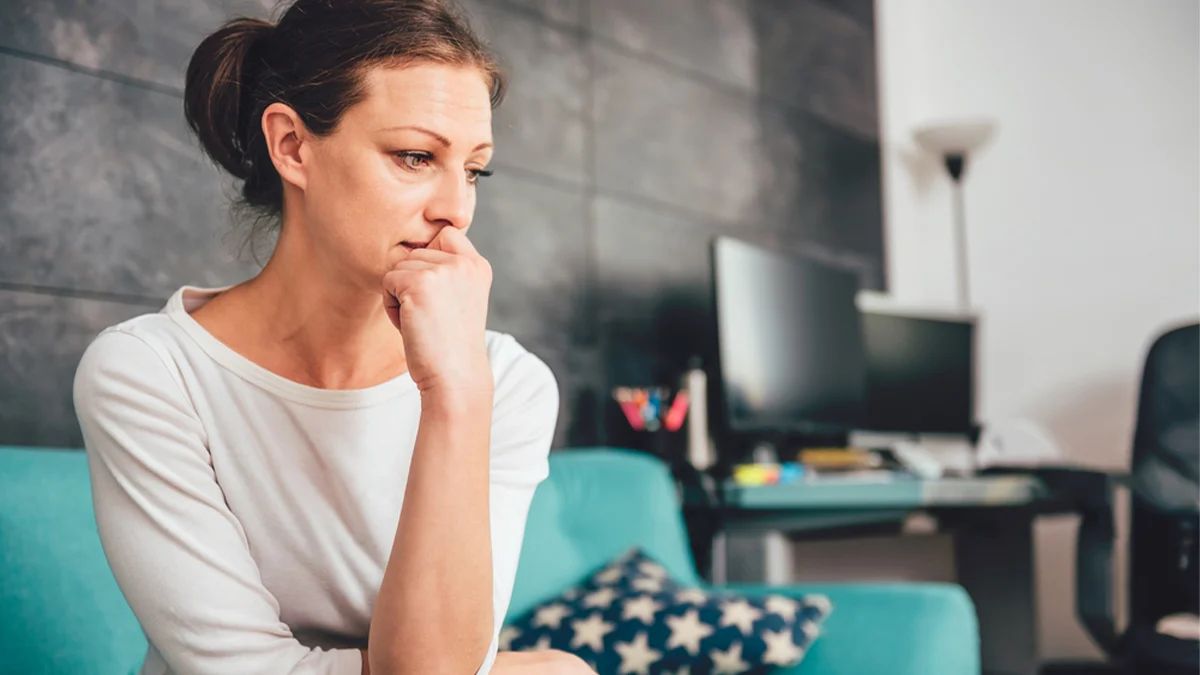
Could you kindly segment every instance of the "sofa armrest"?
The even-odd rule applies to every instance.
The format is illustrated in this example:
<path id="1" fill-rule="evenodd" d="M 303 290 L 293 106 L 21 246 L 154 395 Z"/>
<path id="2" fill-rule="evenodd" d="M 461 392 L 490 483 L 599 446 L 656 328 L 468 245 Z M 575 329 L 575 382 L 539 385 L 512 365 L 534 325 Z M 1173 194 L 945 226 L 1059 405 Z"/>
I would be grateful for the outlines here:
<path id="1" fill-rule="evenodd" d="M 832 602 L 833 610 L 813 648 L 798 668 L 777 671 L 779 675 L 865 675 L 879 673 L 894 675 L 971 675 L 980 673 L 980 646 L 977 620 L 973 605 L 965 590 L 956 585 L 933 583 L 840 583 L 785 586 L 731 585 L 722 588 L 750 595 L 777 594 L 792 596 L 813 593 L 825 594 Z"/>

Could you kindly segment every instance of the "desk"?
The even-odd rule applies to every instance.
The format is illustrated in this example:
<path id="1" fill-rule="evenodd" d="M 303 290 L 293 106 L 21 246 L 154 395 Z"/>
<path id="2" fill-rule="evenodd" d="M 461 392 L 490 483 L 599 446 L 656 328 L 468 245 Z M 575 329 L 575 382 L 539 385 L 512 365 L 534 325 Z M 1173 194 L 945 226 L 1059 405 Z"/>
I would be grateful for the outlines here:
<path id="1" fill-rule="evenodd" d="M 751 487 L 728 484 L 723 487 L 724 500 L 710 547 L 713 583 L 721 583 L 725 576 L 725 532 L 763 532 L 763 582 L 790 583 L 792 568 L 791 544 L 786 535 L 876 523 L 900 522 L 918 510 L 936 518 L 939 529 L 953 533 L 957 578 L 975 602 L 980 625 L 982 663 L 985 674 L 1034 675 L 1038 670 L 1037 625 L 1032 538 L 1032 522 L 1037 515 L 1066 510 L 1037 478 L 1019 475 L 934 479 L 899 478 L 890 481 L 826 480 Z"/>
<path id="2" fill-rule="evenodd" d="M 869 510 L 874 509 L 914 509 L 957 506 L 988 507 L 1028 505 L 1049 496 L 1041 482 L 1031 476 L 1009 475 L 991 477 L 947 478 L 932 480 L 901 478 L 885 481 L 846 479 L 826 479 L 782 485 L 742 486 L 727 484 L 724 490 L 725 506 L 740 511 L 835 509 Z"/>

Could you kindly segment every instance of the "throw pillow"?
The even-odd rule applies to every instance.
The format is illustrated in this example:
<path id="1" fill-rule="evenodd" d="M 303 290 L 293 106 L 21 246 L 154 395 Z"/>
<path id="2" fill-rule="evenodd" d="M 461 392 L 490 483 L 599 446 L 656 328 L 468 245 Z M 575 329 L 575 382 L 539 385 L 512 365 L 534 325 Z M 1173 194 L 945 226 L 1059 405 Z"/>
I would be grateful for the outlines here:
<path id="1" fill-rule="evenodd" d="M 559 649 L 579 655 L 601 675 L 711 674 L 715 675 L 764 674 L 775 668 L 797 665 L 817 637 L 822 623 L 832 609 L 828 598 L 816 594 L 793 598 L 777 594 L 750 596 L 723 591 L 679 586 L 661 565 L 636 549 L 621 556 L 560 597 L 540 605 L 502 631 L 500 648 L 511 650 Z"/>

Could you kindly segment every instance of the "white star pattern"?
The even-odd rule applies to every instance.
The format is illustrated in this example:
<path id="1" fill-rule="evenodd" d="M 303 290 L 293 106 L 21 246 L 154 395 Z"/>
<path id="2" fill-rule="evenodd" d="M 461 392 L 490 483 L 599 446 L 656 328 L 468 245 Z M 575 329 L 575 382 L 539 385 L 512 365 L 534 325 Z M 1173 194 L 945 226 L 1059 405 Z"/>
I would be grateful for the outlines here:
<path id="1" fill-rule="evenodd" d="M 582 603 L 583 607 L 588 608 L 603 608 L 608 607 L 617 596 L 617 592 L 612 588 L 608 587 L 603 587 L 589 594 L 583 598 Z"/>
<path id="2" fill-rule="evenodd" d="M 728 650 L 723 652 L 719 650 L 713 650 L 710 656 L 714 667 L 713 675 L 739 675 L 749 668 L 749 664 L 741 660 L 742 648 L 742 644 L 735 641 Z"/>
<path id="3" fill-rule="evenodd" d="M 697 608 L 688 610 L 682 617 L 669 616 L 664 619 L 672 631 L 665 648 L 669 650 L 681 645 L 688 653 L 694 656 L 699 654 L 700 648 L 700 642 L 714 632 L 712 627 L 700 621 Z"/>
<path id="4" fill-rule="evenodd" d="M 614 643 L 614 650 L 622 657 L 618 672 L 622 675 L 649 675 L 649 666 L 661 658 L 662 653 L 650 648 L 648 644 L 647 633 L 639 632 L 630 643 Z"/>
<path id="5" fill-rule="evenodd" d="M 765 606 L 768 611 L 778 614 L 788 621 L 794 621 L 796 613 L 799 609 L 799 603 L 793 599 L 782 596 L 774 595 L 766 597 Z"/>
<path id="6" fill-rule="evenodd" d="M 570 610 L 567 606 L 560 603 L 555 603 L 539 608 L 536 612 L 532 624 L 534 628 L 544 626 L 553 629 L 559 628 L 564 617 L 570 614 Z"/>
<path id="7" fill-rule="evenodd" d="M 762 635 L 766 648 L 763 657 L 764 663 L 782 666 L 790 666 L 800 661 L 804 653 L 802 649 L 794 643 L 792 637 L 786 629 L 778 632 L 764 631 Z"/>
<path id="8" fill-rule="evenodd" d="M 631 585 L 633 589 L 644 592 L 654 593 L 662 591 L 662 581 L 656 578 L 648 577 L 634 579 Z"/>
<path id="9" fill-rule="evenodd" d="M 708 594 L 703 590 L 699 588 L 687 588 L 681 590 L 676 593 L 676 599 L 678 603 L 697 604 L 701 604 L 707 602 L 709 598 Z"/>
<path id="10" fill-rule="evenodd" d="M 611 566 L 595 575 L 594 580 L 599 584 L 605 584 L 603 585 L 613 584 L 620 580 L 624 573 L 620 567 L 616 566 Z"/>
<path id="11" fill-rule="evenodd" d="M 739 598 L 723 603 L 722 608 L 722 614 L 719 625 L 723 627 L 732 625 L 737 626 L 743 634 L 751 634 L 754 622 L 762 617 L 762 612 L 752 606 L 744 599 Z"/>
<path id="12" fill-rule="evenodd" d="M 639 570 L 646 576 L 661 580 L 667 578 L 667 571 L 659 564 L 649 560 L 643 561 L 639 564 Z"/>
<path id="13" fill-rule="evenodd" d="M 515 627 L 511 626 L 505 626 L 501 631 L 498 640 L 498 650 L 510 650 L 513 641 L 521 636 L 521 631 Z"/>
<path id="14" fill-rule="evenodd" d="M 574 632 L 570 647 L 575 648 L 586 645 L 596 652 L 600 652 L 604 650 L 603 638 L 615 628 L 614 624 L 603 621 L 601 614 L 596 613 L 583 620 L 578 620 L 570 623 Z"/>
<path id="15" fill-rule="evenodd" d="M 537 608 L 519 624 L 501 627 L 498 639 L 499 650 L 535 652 L 557 648 L 576 652 L 594 672 L 599 661 L 615 675 L 691 675 L 695 665 L 711 675 L 739 675 L 751 669 L 790 667 L 802 661 L 811 642 L 819 637 L 821 620 L 833 609 L 827 596 L 772 593 L 753 598 L 706 587 L 680 587 L 663 565 L 634 550 L 626 553 L 593 575 L 587 583 L 569 589 L 559 598 Z M 767 630 L 778 625 L 783 630 Z"/>
<path id="16" fill-rule="evenodd" d="M 804 604 L 810 607 L 816 608 L 823 615 L 828 615 L 832 610 L 832 606 L 830 601 L 826 596 L 820 595 L 811 595 L 804 598 Z"/>
<path id="17" fill-rule="evenodd" d="M 651 624 L 654 620 L 654 614 L 662 609 L 661 605 L 655 601 L 652 597 L 645 595 L 639 595 L 632 599 L 625 602 L 622 612 L 622 620 L 628 620 L 632 618 L 637 618 L 647 625 Z"/>

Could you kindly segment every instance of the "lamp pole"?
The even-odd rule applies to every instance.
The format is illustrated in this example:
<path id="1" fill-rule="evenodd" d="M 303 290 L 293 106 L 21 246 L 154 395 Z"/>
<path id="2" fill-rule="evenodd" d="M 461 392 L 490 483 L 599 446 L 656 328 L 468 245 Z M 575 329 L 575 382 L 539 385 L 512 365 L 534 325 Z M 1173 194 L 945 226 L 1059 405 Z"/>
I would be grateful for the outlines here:
<path id="1" fill-rule="evenodd" d="M 994 121 L 984 119 L 979 120 L 951 121 L 928 125 L 917 129 L 913 134 L 917 144 L 932 154 L 941 157 L 946 171 L 953 183 L 953 223 L 955 242 L 954 250 L 957 278 L 957 300 L 960 310 L 967 312 L 971 311 L 964 187 L 963 183 L 968 155 L 986 144 L 995 133 L 996 125 Z"/>
<path id="2" fill-rule="evenodd" d="M 953 206 L 955 227 L 957 276 L 958 286 L 958 304 L 961 309 L 969 310 L 970 306 L 968 252 L 965 207 L 965 191 L 962 179 L 965 171 L 966 159 L 965 154 L 949 153 L 944 156 L 945 167 L 953 182 Z"/>

